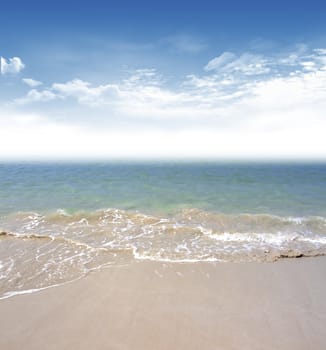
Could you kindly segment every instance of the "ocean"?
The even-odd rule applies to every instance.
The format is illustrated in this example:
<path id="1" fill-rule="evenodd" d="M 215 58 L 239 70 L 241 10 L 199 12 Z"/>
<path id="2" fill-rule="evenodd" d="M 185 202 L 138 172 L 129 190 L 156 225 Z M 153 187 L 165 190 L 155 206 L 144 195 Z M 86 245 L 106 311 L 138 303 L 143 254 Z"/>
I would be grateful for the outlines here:
<path id="1" fill-rule="evenodd" d="M 178 162 L 122 163 L 0 163 L 0 299 L 23 293 L 28 293 L 81 278 L 92 271 L 116 264 L 126 264 L 136 260 L 163 261 L 167 263 L 194 263 L 203 261 L 215 263 L 232 262 L 272 262 L 281 258 L 326 255 L 326 164 L 272 163 L 182 163 Z"/>

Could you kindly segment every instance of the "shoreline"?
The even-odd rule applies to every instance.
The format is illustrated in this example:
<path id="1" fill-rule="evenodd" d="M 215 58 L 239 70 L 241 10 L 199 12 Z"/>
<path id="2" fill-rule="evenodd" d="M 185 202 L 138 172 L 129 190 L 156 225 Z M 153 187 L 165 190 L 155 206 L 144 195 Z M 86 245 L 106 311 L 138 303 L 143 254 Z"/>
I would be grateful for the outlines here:
<path id="1" fill-rule="evenodd" d="M 168 263 L 144 261 L 135 261 L 127 265 L 108 267 L 100 271 L 93 272 L 81 279 L 30 294 L 19 295 L 0 300 L 0 319 L 1 325 L 0 348 L 7 349 L 105 349 L 242 349 L 322 349 L 326 347 L 326 335 L 323 327 L 326 323 L 326 283 L 324 278 L 326 270 L 326 257 L 287 259 L 273 263 Z"/>

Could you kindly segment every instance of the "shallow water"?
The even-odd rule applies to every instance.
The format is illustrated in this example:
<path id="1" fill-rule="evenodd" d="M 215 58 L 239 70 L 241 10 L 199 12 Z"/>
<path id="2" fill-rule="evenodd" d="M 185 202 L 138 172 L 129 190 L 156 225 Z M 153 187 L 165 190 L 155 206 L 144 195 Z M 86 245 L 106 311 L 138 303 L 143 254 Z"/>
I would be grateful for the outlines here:
<path id="1" fill-rule="evenodd" d="M 0 164 L 0 297 L 6 297 L 16 294 L 64 283 L 83 276 L 90 271 L 112 264 L 126 264 L 132 259 L 177 262 L 193 262 L 204 261 L 221 262 L 274 261 L 280 258 L 322 255 L 326 254 L 326 165 L 226 164 L 177 164 L 158 163 L 146 164 Z"/>

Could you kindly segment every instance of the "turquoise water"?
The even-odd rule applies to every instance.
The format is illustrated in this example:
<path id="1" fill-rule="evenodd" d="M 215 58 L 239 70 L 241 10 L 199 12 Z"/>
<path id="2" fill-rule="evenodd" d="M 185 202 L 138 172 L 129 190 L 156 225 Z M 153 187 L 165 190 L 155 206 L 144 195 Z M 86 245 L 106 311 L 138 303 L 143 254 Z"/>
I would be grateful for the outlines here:
<path id="1" fill-rule="evenodd" d="M 113 208 L 142 211 L 148 213 L 170 214 L 186 208 L 197 208 L 210 211 L 235 214 L 244 213 L 262 213 L 278 215 L 303 216 L 326 216 L 326 164 L 320 164 L 190 164 L 164 163 L 141 164 L 106 164 L 0 164 L 0 215 L 21 211 L 34 211 L 42 213 L 62 209 L 72 213 L 81 210 L 90 211 L 105 208 Z"/>

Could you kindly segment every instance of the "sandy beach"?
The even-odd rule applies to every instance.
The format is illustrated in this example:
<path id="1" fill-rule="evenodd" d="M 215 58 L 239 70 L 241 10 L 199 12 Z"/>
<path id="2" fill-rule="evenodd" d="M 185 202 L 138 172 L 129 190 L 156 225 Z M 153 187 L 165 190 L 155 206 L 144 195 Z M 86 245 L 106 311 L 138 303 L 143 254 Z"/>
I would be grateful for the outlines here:
<path id="1" fill-rule="evenodd" d="M 326 345 L 326 283 L 325 279 L 326 257 L 319 258 L 285 259 L 276 263 L 215 263 L 175 264 L 152 262 L 134 262 L 125 266 L 113 266 L 101 271 L 95 272 L 80 280 L 31 294 L 12 297 L 0 301 L 0 318 L 1 326 L 0 349 L 15 349 L 220 349 L 325 349 Z"/>

